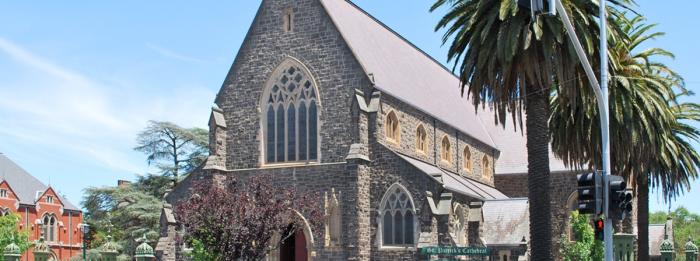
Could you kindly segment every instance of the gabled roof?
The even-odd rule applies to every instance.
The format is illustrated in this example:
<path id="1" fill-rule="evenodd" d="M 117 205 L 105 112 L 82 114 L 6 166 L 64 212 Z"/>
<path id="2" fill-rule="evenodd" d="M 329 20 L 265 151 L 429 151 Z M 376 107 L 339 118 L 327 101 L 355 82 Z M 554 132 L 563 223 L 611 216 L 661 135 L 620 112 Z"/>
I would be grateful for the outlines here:
<path id="1" fill-rule="evenodd" d="M 513 198 L 513 199 L 485 201 L 482 207 L 484 224 L 484 229 L 483 238 L 487 246 L 509 245 L 510 246 L 523 244 L 523 237 L 529 241 L 529 203 L 527 198 Z"/>
<path id="2" fill-rule="evenodd" d="M 0 174 L 8 183 L 19 198 L 20 204 L 29 205 L 34 205 L 37 198 L 37 192 L 44 193 L 49 187 L 44 184 L 23 169 L 3 154 L 0 154 Z M 57 195 L 59 199 L 64 205 L 64 209 L 80 211 L 81 210 L 59 195 Z"/>
<path id="3" fill-rule="evenodd" d="M 439 63 L 393 31 L 352 3 L 344 0 L 320 0 L 324 7 L 356 58 L 367 73 L 373 75 L 376 88 L 387 94 L 415 107 L 443 122 L 492 147 L 498 149 L 481 122 L 472 103 L 465 97 L 461 96 L 459 91 L 460 85 L 459 79 Z"/>
<path id="4" fill-rule="evenodd" d="M 469 99 L 460 95 L 460 80 L 448 69 L 395 32 L 348 0 L 321 0 L 322 4 L 340 33 L 365 71 L 373 76 L 376 88 L 387 94 L 424 112 L 470 136 L 500 151 L 500 155 L 495 165 L 495 174 L 516 174 L 527 173 L 527 154 L 525 132 L 515 131 L 512 124 L 508 124 L 509 128 L 505 128 L 494 122 L 494 112 L 488 108 L 477 110 Z M 550 152 L 550 172 L 571 171 L 557 158 Z"/>

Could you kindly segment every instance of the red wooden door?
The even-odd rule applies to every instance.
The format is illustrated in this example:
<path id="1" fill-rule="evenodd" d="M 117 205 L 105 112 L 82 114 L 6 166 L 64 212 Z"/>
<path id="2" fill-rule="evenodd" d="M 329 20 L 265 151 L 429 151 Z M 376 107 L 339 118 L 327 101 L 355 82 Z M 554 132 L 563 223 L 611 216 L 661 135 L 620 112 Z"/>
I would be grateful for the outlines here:
<path id="1" fill-rule="evenodd" d="M 303 231 L 302 230 L 298 230 L 295 234 L 294 239 L 294 246 L 295 244 L 294 253 L 295 257 L 294 260 L 297 261 L 307 261 L 308 259 L 307 252 L 306 239 Z"/>

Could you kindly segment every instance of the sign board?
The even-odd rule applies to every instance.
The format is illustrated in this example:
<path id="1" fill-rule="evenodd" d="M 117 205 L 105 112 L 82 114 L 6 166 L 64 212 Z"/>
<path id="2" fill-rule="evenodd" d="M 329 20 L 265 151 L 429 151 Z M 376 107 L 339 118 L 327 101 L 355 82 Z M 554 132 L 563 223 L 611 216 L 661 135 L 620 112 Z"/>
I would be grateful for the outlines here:
<path id="1" fill-rule="evenodd" d="M 432 255 L 455 256 L 489 256 L 492 249 L 481 247 L 449 247 L 425 247 L 419 249 L 420 254 L 427 255 Z"/>

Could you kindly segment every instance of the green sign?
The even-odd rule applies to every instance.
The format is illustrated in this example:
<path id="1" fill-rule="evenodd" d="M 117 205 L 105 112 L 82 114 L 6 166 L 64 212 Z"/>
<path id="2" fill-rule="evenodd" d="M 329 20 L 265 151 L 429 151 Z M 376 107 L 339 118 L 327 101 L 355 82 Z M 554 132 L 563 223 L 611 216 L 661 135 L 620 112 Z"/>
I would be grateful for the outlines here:
<path id="1" fill-rule="evenodd" d="M 477 247 L 426 247 L 424 248 L 420 248 L 420 253 L 426 255 L 437 255 L 458 256 L 486 256 L 490 255 L 491 250 L 489 248 Z"/>

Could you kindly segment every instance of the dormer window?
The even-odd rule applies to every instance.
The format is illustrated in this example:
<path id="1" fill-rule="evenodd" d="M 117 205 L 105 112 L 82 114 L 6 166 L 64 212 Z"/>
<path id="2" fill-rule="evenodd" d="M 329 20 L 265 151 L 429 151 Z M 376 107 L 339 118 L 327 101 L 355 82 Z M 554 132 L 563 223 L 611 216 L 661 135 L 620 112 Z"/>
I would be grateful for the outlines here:
<path id="1" fill-rule="evenodd" d="M 291 8 L 287 8 L 283 13 L 283 30 L 285 33 L 292 32 L 293 30 L 293 12 Z"/>
<path id="2" fill-rule="evenodd" d="M 8 191 L 5 189 L 0 189 L 0 198 L 7 198 L 8 196 Z"/>
<path id="3" fill-rule="evenodd" d="M 47 196 L 46 199 L 46 203 L 48 203 L 52 204 L 54 201 L 54 200 L 53 196 Z"/>

